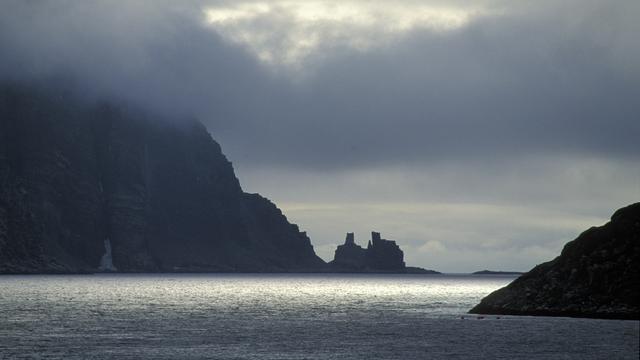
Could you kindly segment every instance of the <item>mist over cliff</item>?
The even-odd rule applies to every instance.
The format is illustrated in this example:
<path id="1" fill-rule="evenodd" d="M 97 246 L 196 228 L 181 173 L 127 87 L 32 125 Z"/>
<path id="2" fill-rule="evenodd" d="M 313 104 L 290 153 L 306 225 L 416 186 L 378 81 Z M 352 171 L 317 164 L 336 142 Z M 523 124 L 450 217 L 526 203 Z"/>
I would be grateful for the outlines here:
<path id="1" fill-rule="evenodd" d="M 243 192 L 231 164 L 203 125 L 192 119 L 172 121 L 123 103 L 89 101 L 73 95 L 73 91 L 51 87 L 45 88 L 5 83 L 0 86 L 0 234 L 0 272 L 65 272 L 107 270 L 133 271 L 301 271 L 322 268 L 325 264 L 315 253 L 306 234 L 290 223 L 274 204 L 262 196 Z"/>

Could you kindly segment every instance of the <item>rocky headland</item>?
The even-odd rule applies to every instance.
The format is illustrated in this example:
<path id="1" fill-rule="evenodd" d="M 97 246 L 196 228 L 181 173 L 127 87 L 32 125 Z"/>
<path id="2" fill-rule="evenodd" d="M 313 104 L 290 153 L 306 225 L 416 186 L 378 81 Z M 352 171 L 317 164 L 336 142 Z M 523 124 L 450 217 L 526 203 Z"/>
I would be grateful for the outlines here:
<path id="1" fill-rule="evenodd" d="M 640 319 L 640 203 L 635 203 L 615 212 L 608 223 L 599 227 L 593 227 L 583 233 L 574 240 L 566 244 L 560 256 L 551 261 L 539 265 L 515 280 L 509 285 L 490 294 L 471 310 L 470 313 L 582 317 L 620 319 Z"/>
<path id="2" fill-rule="evenodd" d="M 108 271 L 134 272 L 275 271 L 326 271 L 326 263 L 316 255 L 307 235 L 292 224 L 272 202 L 262 196 L 243 192 L 231 164 L 203 125 L 194 120 L 167 119 L 121 104 L 87 102 L 61 91 L 11 84 L 0 85 L 0 273 L 62 273 Z"/>

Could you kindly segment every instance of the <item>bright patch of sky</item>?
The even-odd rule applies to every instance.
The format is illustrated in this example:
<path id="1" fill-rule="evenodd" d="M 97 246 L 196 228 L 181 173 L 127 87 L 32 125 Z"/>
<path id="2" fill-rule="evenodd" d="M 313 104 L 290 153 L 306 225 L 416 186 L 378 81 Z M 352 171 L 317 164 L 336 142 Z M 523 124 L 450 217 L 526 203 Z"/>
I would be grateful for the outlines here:
<path id="1" fill-rule="evenodd" d="M 342 47 L 362 52 L 382 46 L 415 30 L 425 30 L 435 32 L 452 31 L 463 27 L 475 18 L 483 14 L 487 11 L 474 4 L 459 6 L 417 3 L 344 1 L 274 1 L 270 2 L 237 2 L 204 7 L 203 11 L 208 25 L 229 41 L 244 46 L 262 62 L 268 65 L 298 68 L 309 58 L 322 55 L 326 49 Z"/>

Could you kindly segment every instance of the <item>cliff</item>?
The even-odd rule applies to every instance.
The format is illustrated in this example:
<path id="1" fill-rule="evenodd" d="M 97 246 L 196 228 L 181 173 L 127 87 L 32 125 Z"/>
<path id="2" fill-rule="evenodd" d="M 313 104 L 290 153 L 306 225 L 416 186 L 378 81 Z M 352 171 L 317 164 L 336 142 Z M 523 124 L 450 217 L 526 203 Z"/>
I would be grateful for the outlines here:
<path id="1" fill-rule="evenodd" d="M 26 86 L 5 85 L 0 88 L 0 273 L 79 272 L 104 270 L 133 271 L 292 271 L 322 269 L 326 265 L 315 253 L 308 237 L 287 219 L 273 203 L 257 194 L 247 194 L 242 191 L 231 164 L 203 126 L 196 121 L 175 121 L 157 118 L 145 112 L 107 103 L 95 104 L 81 101 L 67 94 L 35 90 Z"/>
<path id="2" fill-rule="evenodd" d="M 608 223 L 600 227 L 593 227 L 583 233 L 576 239 L 566 244 L 560 256 L 549 262 L 540 264 L 505 287 L 490 294 L 469 312 L 473 313 L 557 316 L 627 319 L 640 319 L 640 203 L 635 203 L 615 212 Z"/>

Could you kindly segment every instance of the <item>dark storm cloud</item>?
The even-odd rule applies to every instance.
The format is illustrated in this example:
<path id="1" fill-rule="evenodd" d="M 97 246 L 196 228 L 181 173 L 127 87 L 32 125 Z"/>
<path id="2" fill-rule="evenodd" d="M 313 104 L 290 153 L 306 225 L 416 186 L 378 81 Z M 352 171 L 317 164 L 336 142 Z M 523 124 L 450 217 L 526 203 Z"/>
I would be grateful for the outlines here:
<path id="1" fill-rule="evenodd" d="M 631 14 L 640 7 L 632 1 L 602 4 L 595 2 L 573 2 L 560 6 L 548 1 L 529 5 L 487 2 L 496 13 L 474 19 L 462 27 L 446 31 L 415 29 L 384 46 L 357 52 L 345 46 L 324 46 L 301 62 L 308 70 L 298 82 L 286 70 L 272 71 L 242 46 L 226 40 L 204 22 L 203 11 L 208 2 L 129 2 L 125 3 L 68 1 L 44 2 L 5 1 L 0 19 L 1 75 L 17 78 L 37 79 L 62 73 L 68 75 L 87 92 L 128 99 L 161 112 L 199 116 L 223 144 L 232 158 L 245 164 L 276 164 L 290 167 L 329 168 L 376 165 L 401 162 L 433 162 L 462 159 L 560 153 L 610 155 L 637 158 L 640 152 L 636 139 L 640 136 L 640 81 L 638 45 L 631 38 L 639 30 Z M 289 22 L 276 18 L 269 23 L 274 32 L 286 31 Z"/>
<path id="2" fill-rule="evenodd" d="M 566 152 L 638 157 L 637 140 L 639 135 L 640 93 L 637 69 L 621 69 L 612 57 L 614 50 L 595 42 L 588 34 L 590 24 L 581 24 L 577 29 L 565 30 L 562 23 L 520 17 L 516 19 L 491 19 L 445 34 L 433 34 L 426 31 L 417 32 L 387 48 L 363 54 L 351 54 L 323 65 L 308 86 L 310 91 L 285 109 L 276 108 L 282 101 L 275 100 L 267 118 L 277 118 L 293 136 L 284 140 L 278 135 L 283 129 L 269 122 L 255 123 L 257 127 L 264 127 L 263 147 L 280 151 L 263 154 L 270 162 L 285 161 L 297 162 L 298 158 L 328 166 L 418 160 L 432 161 L 493 156 L 511 156 L 532 153 Z"/>
<path id="3" fill-rule="evenodd" d="M 4 1 L 0 18 L 0 47 L 4 56 L 0 67 L 0 75 L 11 80 L 45 82 L 51 78 L 71 83 L 95 99 L 107 96 L 136 103 L 153 110 L 175 115 L 200 115 L 208 112 L 218 118 L 228 118 L 229 109 L 245 106 L 244 96 L 248 88 L 255 90 L 263 86 L 270 86 L 254 60 L 243 51 L 222 41 L 214 32 L 204 28 L 201 19 L 201 6 L 194 2 L 188 6 L 174 6 L 172 2 L 146 1 L 115 3 L 108 1 Z"/>

